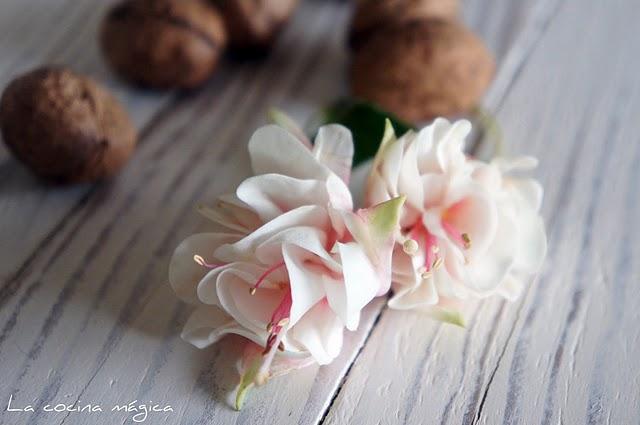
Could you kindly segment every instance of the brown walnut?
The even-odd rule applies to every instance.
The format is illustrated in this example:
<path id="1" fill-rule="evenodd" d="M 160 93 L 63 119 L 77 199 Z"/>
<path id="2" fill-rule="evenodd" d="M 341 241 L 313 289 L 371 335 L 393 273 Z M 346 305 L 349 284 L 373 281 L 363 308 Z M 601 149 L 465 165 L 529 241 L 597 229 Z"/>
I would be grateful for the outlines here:
<path id="1" fill-rule="evenodd" d="M 349 45 L 354 49 L 363 43 L 375 32 L 390 26 L 396 26 L 410 21 L 433 18 L 447 20 L 457 20 L 459 13 L 459 0 L 357 0 L 351 23 L 349 35 Z"/>
<path id="2" fill-rule="evenodd" d="M 298 3 L 298 0 L 214 0 L 214 4 L 219 7 L 224 19 L 232 48 L 237 51 L 262 52 L 269 48 L 273 43 L 276 37 L 292 15 Z"/>
<path id="3" fill-rule="evenodd" d="M 102 24 L 100 40 L 104 56 L 117 73 L 134 83 L 155 88 L 192 88 L 202 84 L 209 78 L 215 69 L 226 44 L 227 37 L 222 19 L 217 11 L 203 0 L 125 0 L 113 7 L 105 17 Z"/>
<path id="4" fill-rule="evenodd" d="M 495 67 L 494 60 L 480 39 L 462 25 L 454 21 L 428 19 L 409 22 L 377 32 L 355 52 L 351 67 L 350 77 L 353 95 L 372 102 L 410 122 L 426 121 L 438 116 L 451 116 L 467 112 L 479 103 L 493 76 Z"/>
<path id="5" fill-rule="evenodd" d="M 110 94 L 91 80 L 62 68 L 39 68 L 16 79 L 5 89 L 0 102 L 0 127 L 4 141 L 12 153 L 38 176 L 58 182 L 85 182 L 111 176 L 125 164 L 133 151 L 136 141 L 136 132 L 127 114 L 120 103 Z"/>

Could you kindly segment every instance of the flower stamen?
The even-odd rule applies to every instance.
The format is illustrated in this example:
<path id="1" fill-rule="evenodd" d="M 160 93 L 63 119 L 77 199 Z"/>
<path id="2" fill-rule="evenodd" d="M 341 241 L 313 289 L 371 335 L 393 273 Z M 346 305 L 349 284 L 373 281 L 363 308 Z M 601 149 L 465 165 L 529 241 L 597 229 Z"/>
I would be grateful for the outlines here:
<path id="1" fill-rule="evenodd" d="M 404 241 L 403 246 L 403 250 L 406 254 L 410 256 L 414 256 L 418 251 L 419 250 L 419 246 L 416 240 L 409 238 Z"/>
<path id="2" fill-rule="evenodd" d="M 261 275 L 259 277 L 253 287 L 251 287 L 249 291 L 251 295 L 254 295 L 259 287 L 263 282 L 269 275 L 285 265 L 284 261 L 281 261 L 268 269 Z"/>
<path id="3" fill-rule="evenodd" d="M 214 264 L 206 262 L 204 258 L 201 256 L 196 254 L 193 257 L 194 262 L 201 266 L 202 266 L 209 269 L 214 269 L 218 268 L 222 266 L 222 264 Z"/>
<path id="4" fill-rule="evenodd" d="M 446 221 L 442 221 L 442 226 L 445 231 L 450 238 L 457 244 L 465 249 L 471 249 L 471 239 L 468 233 L 462 233 L 452 225 Z"/>

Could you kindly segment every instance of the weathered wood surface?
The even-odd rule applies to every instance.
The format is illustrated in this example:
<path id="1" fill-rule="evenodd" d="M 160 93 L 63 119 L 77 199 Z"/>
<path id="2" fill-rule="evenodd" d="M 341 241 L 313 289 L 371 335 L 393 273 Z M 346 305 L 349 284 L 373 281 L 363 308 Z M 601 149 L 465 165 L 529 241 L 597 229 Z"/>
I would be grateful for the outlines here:
<path id="1" fill-rule="evenodd" d="M 326 423 L 584 424 L 631 424 L 640 422 L 640 350 L 638 320 L 640 253 L 639 157 L 640 61 L 636 56 L 627 54 L 637 46 L 639 7 L 627 1 L 595 1 L 550 2 L 539 10 L 539 14 L 554 9 L 552 20 L 535 24 L 547 28 L 503 97 L 490 95 L 511 152 L 533 154 L 540 158 L 539 176 L 547 190 L 543 210 L 549 231 L 550 251 L 543 273 L 516 305 L 492 300 L 474 310 L 468 331 L 430 322 L 422 317 L 385 310 L 366 345 L 356 361 L 329 412 Z"/>
<path id="2" fill-rule="evenodd" d="M 346 92 L 343 35 L 349 12 L 346 2 L 306 0 L 271 56 L 262 63 L 227 63 L 204 89 L 189 96 L 138 91 L 113 79 L 99 58 L 94 32 L 107 3 L 88 0 L 5 0 L 0 5 L 0 83 L 4 86 L 15 74 L 41 62 L 66 63 L 107 83 L 127 105 L 144 136 L 135 156 L 119 177 L 106 184 L 65 189 L 42 186 L 0 150 L 0 173 L 0 379 L 0 423 L 131 424 L 131 414 L 18 413 L 4 412 L 10 393 L 19 404 L 91 402 L 109 406 L 135 400 L 170 404 L 176 411 L 150 417 L 146 423 L 438 423 L 442 422 L 525 423 L 629 423 L 638 422 L 638 332 L 634 326 L 638 293 L 633 284 L 638 275 L 637 185 L 640 178 L 632 165 L 638 161 L 634 116 L 639 110 L 635 77 L 640 68 L 633 55 L 638 13 L 631 0 L 612 2 L 553 0 L 467 0 L 464 5 L 465 20 L 484 37 L 499 59 L 499 72 L 486 104 L 497 112 L 512 152 L 541 156 L 539 175 L 547 187 L 545 211 L 551 235 L 551 252 L 544 274 L 520 302 L 509 306 L 493 300 L 478 306 L 467 332 L 384 309 L 382 300 L 370 305 L 359 332 L 349 335 L 343 354 L 329 367 L 304 369 L 254 392 L 242 413 L 233 412 L 223 398 L 236 379 L 232 363 L 233 340 L 200 352 L 177 337 L 189 308 L 177 301 L 166 283 L 167 261 L 182 238 L 207 226 L 194 212 L 192 206 L 229 190 L 249 172 L 245 145 L 251 132 L 264 121 L 265 109 L 276 104 L 303 120 L 319 106 Z"/>

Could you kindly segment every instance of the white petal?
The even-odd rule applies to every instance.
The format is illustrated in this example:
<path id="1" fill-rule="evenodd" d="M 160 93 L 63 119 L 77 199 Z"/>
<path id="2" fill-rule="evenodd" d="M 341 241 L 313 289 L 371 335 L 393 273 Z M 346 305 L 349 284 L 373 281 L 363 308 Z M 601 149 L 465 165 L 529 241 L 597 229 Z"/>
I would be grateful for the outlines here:
<path id="1" fill-rule="evenodd" d="M 493 198 L 478 185 L 464 185 L 461 189 L 451 188 L 449 194 L 453 201 L 442 215 L 442 221 L 447 223 L 461 233 L 467 233 L 471 239 L 471 248 L 465 251 L 467 257 L 471 260 L 477 257 L 484 256 L 487 249 L 494 239 L 498 221 L 498 209 Z"/>
<path id="2" fill-rule="evenodd" d="M 197 309 L 189 318 L 181 334 L 182 339 L 201 349 L 206 347 L 216 342 L 224 336 L 231 333 L 243 336 L 261 345 L 265 343 L 264 339 L 253 333 L 241 326 L 231 317 L 218 308 L 209 306 L 204 306 Z"/>
<path id="3" fill-rule="evenodd" d="M 388 303 L 390 308 L 400 310 L 408 310 L 426 307 L 436 305 L 439 299 L 438 294 L 435 288 L 434 278 L 433 277 L 421 281 L 416 287 L 405 287 L 394 290 L 394 294 Z"/>
<path id="4" fill-rule="evenodd" d="M 404 142 L 402 138 L 397 141 L 389 144 L 389 146 L 385 149 L 383 159 L 379 166 L 379 171 L 385 183 L 387 192 L 393 197 L 398 196 L 398 187 L 399 179 L 402 163 L 402 159 L 404 148 Z"/>
<path id="5" fill-rule="evenodd" d="M 421 176 L 420 179 L 421 190 L 423 190 L 423 204 L 419 205 L 419 209 L 425 209 L 442 204 L 445 198 L 448 180 L 444 175 L 437 173 L 429 173 Z"/>
<path id="6" fill-rule="evenodd" d="M 346 327 L 350 330 L 355 330 L 359 324 L 360 312 L 376 295 L 381 286 L 380 277 L 364 250 L 359 244 L 353 243 L 338 243 L 338 247 L 343 268 L 344 282 L 344 292 L 340 295 L 345 297 L 345 302 L 337 305 L 343 305 L 347 311 L 342 311 L 341 317 L 344 321 Z M 329 303 L 333 305 L 332 300 L 333 297 L 329 299 Z M 331 295 L 338 295 L 334 293 Z"/>
<path id="7" fill-rule="evenodd" d="M 313 154 L 318 161 L 330 169 L 346 183 L 348 184 L 350 176 L 354 148 L 352 136 L 350 130 L 341 125 L 332 124 L 320 127 L 314 143 Z"/>
<path id="8" fill-rule="evenodd" d="M 520 198 L 524 202 L 526 207 L 530 208 L 534 211 L 539 211 L 542 201 L 544 191 L 540 183 L 533 179 L 510 179 L 508 182 L 509 188 L 513 190 Z"/>
<path id="9" fill-rule="evenodd" d="M 210 270 L 198 264 L 194 260 L 194 255 L 200 255 L 207 263 L 215 263 L 220 262 L 214 257 L 214 252 L 220 245 L 236 241 L 238 237 L 234 235 L 213 233 L 202 233 L 193 235 L 184 240 L 176 249 L 171 260 L 169 267 L 169 280 L 173 289 L 180 298 L 185 301 L 191 303 L 197 303 L 198 301 L 196 290 L 199 282 Z"/>
<path id="10" fill-rule="evenodd" d="M 258 246 L 275 235 L 292 227 L 301 226 L 306 226 L 319 228 L 323 229 L 330 228 L 330 221 L 326 209 L 318 206 L 304 206 L 288 212 L 270 221 L 247 236 L 234 244 L 223 245 L 215 251 L 215 256 L 226 262 L 241 261 L 252 261 L 255 257 L 255 252 Z"/>
<path id="11" fill-rule="evenodd" d="M 219 273 L 217 283 L 218 295 L 221 305 L 228 314 L 244 327 L 258 334 L 266 331 L 266 327 L 269 322 L 274 311 L 285 297 L 286 289 L 277 289 L 276 282 L 283 280 L 275 278 L 283 274 L 271 274 L 267 279 L 252 296 L 249 289 L 254 286 L 260 275 L 268 269 L 260 268 L 250 264 L 239 263 Z"/>
<path id="12" fill-rule="evenodd" d="M 301 179 L 318 179 L 325 180 L 330 173 L 329 169 L 318 162 L 314 157 L 311 151 L 301 144 L 295 137 L 282 128 L 275 125 L 270 125 L 259 128 L 253 135 L 249 143 L 249 152 L 251 157 L 252 165 L 255 174 L 267 174 L 271 173 L 282 174 Z"/>
<path id="13" fill-rule="evenodd" d="M 472 174 L 473 180 L 480 184 L 490 193 L 495 193 L 501 190 L 503 182 L 502 175 L 497 167 L 478 161 L 475 163 L 476 167 Z"/>
<path id="14" fill-rule="evenodd" d="M 387 184 L 378 170 L 372 169 L 371 173 L 367 180 L 367 184 L 365 198 L 365 206 L 369 206 L 377 204 L 388 200 L 392 198 L 390 193 L 387 188 Z"/>
<path id="15" fill-rule="evenodd" d="M 517 270 L 529 273 L 535 273 L 540 269 L 546 255 L 547 247 L 546 233 L 543 221 L 541 217 L 531 210 L 525 210 L 519 212 L 518 216 L 517 245 L 516 249 L 515 266 Z"/>
<path id="16" fill-rule="evenodd" d="M 327 178 L 326 185 L 326 189 L 329 199 L 329 205 L 335 208 L 351 210 L 353 209 L 353 199 L 348 185 L 335 175 L 331 175 Z M 313 203 L 320 205 L 320 199 Z"/>
<path id="17" fill-rule="evenodd" d="M 292 305 L 290 313 L 290 326 L 294 326 L 303 315 L 314 305 L 324 297 L 323 277 L 322 270 L 317 267 L 310 267 L 309 264 L 313 259 L 312 253 L 296 246 L 286 244 L 283 250 L 284 258 L 288 272 L 292 298 Z"/>
<path id="18" fill-rule="evenodd" d="M 529 156 L 522 156 L 513 158 L 498 157 L 490 162 L 495 165 L 504 173 L 508 173 L 512 171 L 528 171 L 533 169 L 537 167 L 538 161 L 535 157 Z"/>
<path id="19" fill-rule="evenodd" d="M 265 174 L 249 178 L 242 182 L 237 190 L 237 196 L 254 210 L 264 222 L 270 221 L 284 213 L 305 205 L 326 205 L 329 201 L 325 182 L 318 180 L 304 180 L 278 174 Z"/>
<path id="20" fill-rule="evenodd" d="M 241 233 L 248 233 L 261 225 L 261 222 L 257 214 L 246 204 L 237 198 L 235 194 L 220 195 L 217 201 L 215 207 L 210 207 L 203 205 L 198 206 L 198 211 L 207 218 L 231 230 L 237 231 Z"/>
<path id="21" fill-rule="evenodd" d="M 295 327 L 291 328 L 289 332 L 292 338 L 296 340 L 306 348 L 320 365 L 328 364 L 336 358 L 340 352 L 343 341 L 343 326 L 340 320 L 332 311 L 325 302 L 319 302 L 301 318 Z"/>
<path id="22" fill-rule="evenodd" d="M 466 162 L 466 156 L 464 152 L 464 143 L 466 136 L 471 132 L 471 124 L 465 120 L 461 120 L 452 124 L 445 134 L 437 141 L 436 150 L 439 165 L 443 172 L 448 173 L 453 173 L 462 169 Z"/>
<path id="23" fill-rule="evenodd" d="M 330 255 L 324 247 L 327 243 L 327 234 L 321 230 L 310 226 L 295 226 L 274 234 L 274 235 L 258 244 L 255 249 L 255 258 L 264 264 L 274 264 L 283 260 L 282 254 L 283 244 L 290 244 L 302 247 L 328 261 L 333 261 Z"/>
<path id="24" fill-rule="evenodd" d="M 473 288 L 479 296 L 485 296 L 490 295 L 497 288 L 507 275 L 511 267 L 513 266 L 516 253 L 517 233 L 518 229 L 514 221 L 509 217 L 500 214 L 499 220 L 494 239 L 485 254 L 471 262 L 467 267 Z"/>
<path id="25" fill-rule="evenodd" d="M 397 192 L 406 195 L 408 203 L 417 208 L 422 208 L 424 201 L 423 187 L 422 186 L 417 161 L 416 142 L 414 141 L 408 145 L 401 161 L 401 171 L 398 178 L 398 188 Z"/>

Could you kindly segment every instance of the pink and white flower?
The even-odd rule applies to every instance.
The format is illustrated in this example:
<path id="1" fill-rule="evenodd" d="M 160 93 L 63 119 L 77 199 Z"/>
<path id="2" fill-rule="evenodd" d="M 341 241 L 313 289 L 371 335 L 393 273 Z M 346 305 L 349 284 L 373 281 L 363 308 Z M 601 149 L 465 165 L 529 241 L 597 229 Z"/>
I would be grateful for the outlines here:
<path id="1" fill-rule="evenodd" d="M 410 132 L 397 139 L 389 123 L 367 182 L 367 204 L 371 205 L 402 195 L 407 196 L 400 220 L 401 230 L 393 255 L 393 296 L 389 302 L 390 308 L 424 310 L 439 319 L 461 325 L 465 322 L 459 309 L 467 299 L 482 298 L 497 294 L 511 300 L 519 295 L 525 282 L 539 270 L 546 253 L 546 238 L 543 221 L 539 214 L 543 191 L 539 183 L 533 179 L 513 177 L 510 173 L 529 170 L 537 166 L 534 158 L 524 157 L 511 160 L 499 158 L 487 163 L 467 157 L 463 151 L 465 138 L 471 130 L 470 122 L 464 120 L 452 123 L 438 118 L 434 123 L 418 132 Z"/>
<path id="2" fill-rule="evenodd" d="M 206 347 L 229 333 L 238 334 L 252 341 L 241 364 L 242 378 L 236 398 L 236 408 L 240 407 L 247 389 L 255 383 L 260 384 L 271 376 L 313 363 L 328 364 L 340 353 L 344 328 L 356 330 L 362 308 L 375 297 L 388 292 L 391 280 L 391 257 L 400 209 L 404 199 L 396 196 L 368 209 L 354 212 L 352 198 L 347 186 L 350 174 L 353 149 L 351 133 L 337 124 L 320 128 L 313 147 L 304 137 L 297 137 L 280 127 L 272 125 L 256 130 L 249 143 L 249 151 L 255 176 L 245 180 L 232 195 L 222 196 L 214 208 L 201 208 L 202 213 L 226 229 L 222 232 L 197 234 L 186 239 L 176 250 L 170 266 L 170 283 L 180 298 L 199 306 L 186 324 L 182 336 L 197 347 Z"/>

